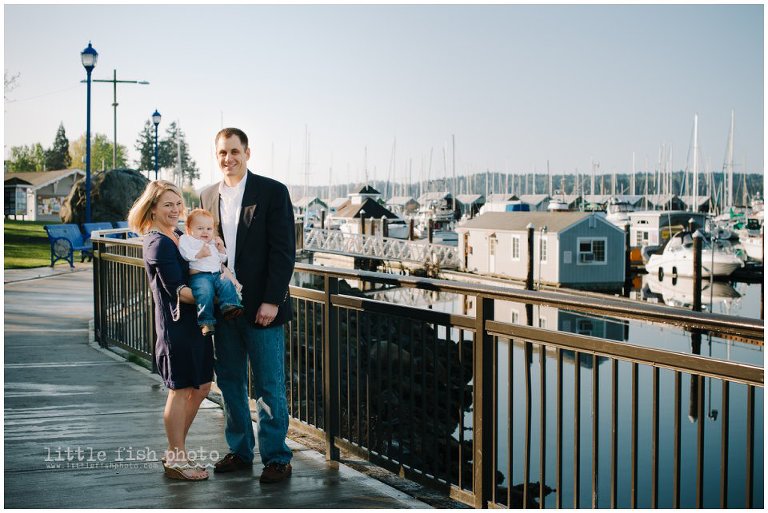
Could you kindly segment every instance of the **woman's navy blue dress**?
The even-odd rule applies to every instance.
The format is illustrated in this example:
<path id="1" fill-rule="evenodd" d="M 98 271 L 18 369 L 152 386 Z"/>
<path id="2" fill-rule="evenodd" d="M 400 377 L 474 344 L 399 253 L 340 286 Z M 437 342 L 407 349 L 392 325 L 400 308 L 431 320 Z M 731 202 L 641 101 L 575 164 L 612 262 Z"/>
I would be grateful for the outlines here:
<path id="1" fill-rule="evenodd" d="M 195 305 L 178 302 L 178 292 L 181 287 L 187 285 L 189 280 L 189 263 L 183 259 L 175 243 L 166 235 L 154 231 L 145 235 L 143 241 L 143 252 L 145 267 L 155 303 L 156 355 L 157 368 L 166 386 L 171 389 L 193 387 L 197 388 L 201 385 L 213 381 L 213 347 L 211 338 L 203 336 L 197 322 Z"/>

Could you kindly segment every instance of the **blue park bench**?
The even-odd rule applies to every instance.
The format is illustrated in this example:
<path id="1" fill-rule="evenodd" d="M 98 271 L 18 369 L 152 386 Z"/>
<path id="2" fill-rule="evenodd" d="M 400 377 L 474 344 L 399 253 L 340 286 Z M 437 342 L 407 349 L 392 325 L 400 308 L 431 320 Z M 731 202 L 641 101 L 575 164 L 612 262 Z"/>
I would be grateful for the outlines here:
<path id="1" fill-rule="evenodd" d="M 86 242 L 78 226 L 74 224 L 59 224 L 57 225 L 44 225 L 51 247 L 51 267 L 53 267 L 56 261 L 63 259 L 69 262 L 70 266 L 74 267 L 73 260 L 75 251 L 81 251 L 81 263 L 85 258 L 92 259 L 92 249 L 90 241 Z"/>
<path id="2" fill-rule="evenodd" d="M 100 230 L 109 230 L 113 229 L 112 222 L 92 222 L 90 223 L 84 223 L 82 224 L 85 241 L 86 245 L 91 245 L 91 235 L 93 231 Z"/>
<path id="3" fill-rule="evenodd" d="M 125 229 L 129 228 L 128 223 L 127 221 L 117 221 L 113 223 L 115 229 Z M 128 231 L 126 234 L 126 238 L 133 238 L 138 237 L 138 235 L 132 231 Z"/>

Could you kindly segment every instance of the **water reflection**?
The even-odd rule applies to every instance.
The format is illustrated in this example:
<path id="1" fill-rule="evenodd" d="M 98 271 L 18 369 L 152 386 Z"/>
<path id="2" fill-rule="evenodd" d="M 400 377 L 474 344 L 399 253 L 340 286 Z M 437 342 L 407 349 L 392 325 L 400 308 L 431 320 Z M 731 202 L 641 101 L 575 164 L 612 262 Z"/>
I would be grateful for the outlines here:
<path id="1" fill-rule="evenodd" d="M 514 507 L 537 507 L 540 491 L 546 507 L 609 507 L 612 489 L 611 470 L 615 465 L 617 507 L 652 507 L 649 490 L 658 489 L 658 506 L 669 507 L 673 504 L 674 461 L 680 461 L 680 507 L 696 507 L 696 488 L 702 489 L 704 507 L 718 507 L 723 451 L 728 465 L 728 507 L 744 507 L 746 424 L 748 405 L 747 387 L 734 383 L 724 388 L 722 381 L 600 357 L 573 351 L 557 351 L 520 340 L 499 339 L 497 357 L 496 423 L 496 500 Z M 442 481 L 471 488 L 472 450 L 472 334 L 450 327 L 448 315 L 440 322 L 425 322 L 363 312 L 350 314 L 340 319 L 342 342 L 341 355 L 342 389 L 341 430 L 344 437 L 404 466 L 420 469 Z M 529 315 L 524 304 L 496 301 L 493 317 L 497 320 L 696 354 L 731 359 L 762 364 L 762 346 L 751 348 L 753 355 L 744 356 L 745 345 L 678 328 L 577 313 L 544 306 L 532 305 Z M 364 293 L 368 297 L 409 306 L 427 307 L 435 312 L 475 315 L 475 298 L 407 288 Z M 643 280 L 643 290 L 663 301 L 674 296 L 682 306 L 687 285 L 678 281 L 653 293 L 651 280 Z M 717 282 L 711 296 L 738 303 L 744 297 L 735 287 Z M 763 388 L 755 389 L 755 433 L 763 434 Z M 761 435 L 754 440 L 754 459 L 762 462 L 763 440 Z M 754 483 L 763 483 L 763 465 L 758 463 L 751 474 Z M 755 486 L 754 504 L 763 504 L 763 487 Z M 298 339 L 294 355 L 313 351 Z M 697 484 L 697 462 L 702 461 L 702 482 Z M 610 442 L 615 431 L 617 440 L 615 454 Z M 292 388 L 292 397 L 300 397 L 301 388 Z M 656 400 L 652 392 L 656 375 L 658 391 Z"/>
<path id="2" fill-rule="evenodd" d="M 647 274 L 642 277 L 643 285 L 641 294 L 644 300 L 653 299 L 658 302 L 677 307 L 691 308 L 693 304 L 693 299 L 694 280 L 689 277 L 675 277 L 665 276 L 660 280 L 656 274 Z M 720 305 L 726 311 L 731 311 L 741 295 L 730 283 L 721 281 L 705 281 L 702 284 L 701 304 L 705 311 L 712 311 L 716 305 Z"/>

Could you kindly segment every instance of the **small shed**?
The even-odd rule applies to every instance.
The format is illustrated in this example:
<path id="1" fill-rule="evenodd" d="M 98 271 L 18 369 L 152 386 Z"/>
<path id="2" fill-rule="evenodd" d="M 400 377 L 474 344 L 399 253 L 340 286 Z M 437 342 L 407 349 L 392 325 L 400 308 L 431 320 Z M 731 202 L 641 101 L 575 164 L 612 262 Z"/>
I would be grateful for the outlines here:
<path id="1" fill-rule="evenodd" d="M 378 202 L 381 202 L 381 193 L 370 185 L 364 185 L 357 188 L 355 192 L 349 193 L 348 196 L 352 204 L 361 204 L 367 199 L 372 199 Z"/>
<path id="2" fill-rule="evenodd" d="M 5 173 L 4 210 L 5 216 L 21 217 L 31 221 L 60 221 L 59 214 L 63 203 L 77 180 L 85 176 L 85 172 L 79 168 L 53 171 Z"/>
<path id="3" fill-rule="evenodd" d="M 569 195 L 567 194 L 562 196 L 562 200 L 567 204 L 569 210 L 575 211 L 580 209 L 584 202 L 584 200 L 582 196 L 578 194 L 571 194 Z"/>
<path id="4" fill-rule="evenodd" d="M 331 214 L 335 214 L 339 209 L 343 208 L 346 204 L 350 203 L 350 199 L 346 197 L 338 197 L 327 202 L 329 209 Z"/>
<path id="5" fill-rule="evenodd" d="M 496 203 L 512 201 L 519 200 L 520 198 L 514 194 L 510 193 L 491 193 L 493 194 L 488 194 L 486 199 L 486 203 Z"/>
<path id="6" fill-rule="evenodd" d="M 342 230 L 348 233 L 362 233 L 360 229 L 361 219 L 364 218 L 370 220 L 379 220 L 383 217 L 390 219 L 400 219 L 395 213 L 388 209 L 373 198 L 367 198 L 361 203 L 354 203 L 350 202 L 336 212 L 331 219 L 331 226 Z"/>
<path id="7" fill-rule="evenodd" d="M 549 204 L 550 196 L 546 194 L 531 194 L 527 195 L 521 195 L 520 198 L 521 201 L 529 205 L 531 211 L 542 212 L 547 211 L 548 206 Z"/>
<path id="8" fill-rule="evenodd" d="M 489 212 L 460 224 L 455 230 L 459 235 L 459 253 L 464 271 L 523 280 L 527 277 L 528 261 L 527 238 L 529 222 L 534 226 L 534 281 L 546 284 L 574 288 L 601 290 L 612 290 L 621 286 L 625 278 L 624 232 L 607 221 L 603 215 L 585 212 L 535 212 L 527 213 L 505 212 Z"/>
<path id="9" fill-rule="evenodd" d="M 707 213 L 712 211 L 712 203 L 710 197 L 702 194 L 698 196 L 695 201 L 693 195 L 688 195 L 680 196 L 679 198 L 682 202 L 685 210 L 691 210 L 695 212 L 703 212 Z M 694 202 L 697 201 L 697 204 Z"/>
<path id="10" fill-rule="evenodd" d="M 479 194 L 461 194 L 456 196 L 457 203 L 463 217 L 473 217 L 477 215 L 482 207 L 486 202 L 484 196 Z"/>
<path id="11" fill-rule="evenodd" d="M 686 205 L 677 195 L 671 194 L 656 194 L 646 196 L 646 203 L 643 207 L 649 210 L 671 210 L 675 211 L 680 210 L 686 210 Z"/>
<path id="12" fill-rule="evenodd" d="M 413 197 L 407 196 L 396 196 L 389 199 L 386 203 L 386 207 L 395 213 L 402 217 L 414 214 L 418 211 L 419 204 Z"/>
<path id="13" fill-rule="evenodd" d="M 308 212 L 315 213 L 324 210 L 328 211 L 328 205 L 322 200 L 315 196 L 306 196 L 308 197 L 303 197 L 293 203 L 294 210 L 296 214 L 303 214 Z"/>
<path id="14" fill-rule="evenodd" d="M 379 219 L 383 217 L 390 219 L 398 219 L 398 216 L 393 212 L 380 204 L 372 198 L 366 198 L 364 202 L 359 204 L 350 203 L 335 213 L 334 218 L 339 219 L 344 219 L 348 220 L 362 218 L 360 217 Z"/>

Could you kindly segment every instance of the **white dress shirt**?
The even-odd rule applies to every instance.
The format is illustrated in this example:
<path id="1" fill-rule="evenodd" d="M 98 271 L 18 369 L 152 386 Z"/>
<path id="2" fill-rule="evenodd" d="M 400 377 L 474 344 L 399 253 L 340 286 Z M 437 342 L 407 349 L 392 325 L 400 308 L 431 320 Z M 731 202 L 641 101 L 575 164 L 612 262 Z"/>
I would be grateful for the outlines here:
<path id="1" fill-rule="evenodd" d="M 228 257 L 227 265 L 231 272 L 235 275 L 235 260 L 237 228 L 242 206 L 242 202 L 247 178 L 247 173 L 236 186 L 232 187 L 227 186 L 223 180 L 219 183 L 220 206 L 220 217 L 221 227 Z"/>
<path id="2" fill-rule="evenodd" d="M 187 234 L 182 234 L 179 240 L 179 250 L 183 258 L 190 263 L 190 269 L 205 272 L 220 272 L 222 263 L 227 260 L 227 254 L 218 252 L 214 242 L 207 243 L 212 254 L 198 259 L 196 256 L 206 243 Z"/>

